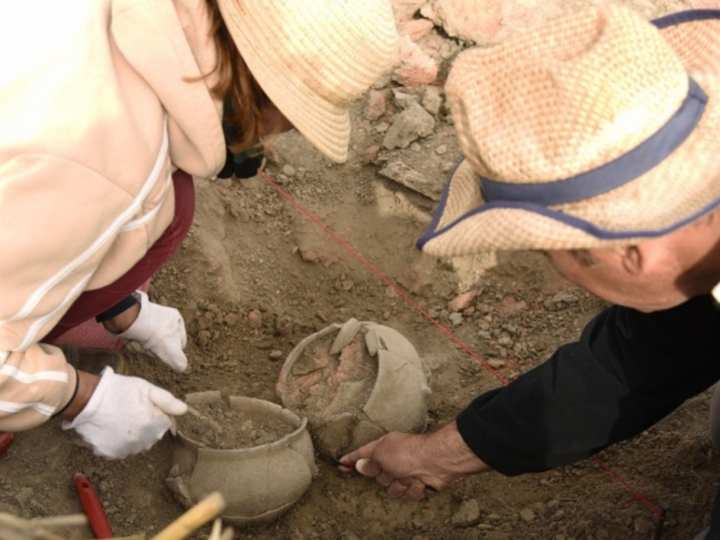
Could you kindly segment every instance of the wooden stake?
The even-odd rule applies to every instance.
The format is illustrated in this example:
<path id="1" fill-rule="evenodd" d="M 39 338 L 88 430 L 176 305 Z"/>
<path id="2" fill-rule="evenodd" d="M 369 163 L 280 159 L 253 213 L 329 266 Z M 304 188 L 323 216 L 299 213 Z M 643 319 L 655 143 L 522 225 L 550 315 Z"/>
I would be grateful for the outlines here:
<path id="1" fill-rule="evenodd" d="M 220 492 L 213 492 L 200 501 L 158 534 L 151 540 L 182 540 L 186 538 L 195 531 L 220 514 L 226 505 L 224 498 Z"/>

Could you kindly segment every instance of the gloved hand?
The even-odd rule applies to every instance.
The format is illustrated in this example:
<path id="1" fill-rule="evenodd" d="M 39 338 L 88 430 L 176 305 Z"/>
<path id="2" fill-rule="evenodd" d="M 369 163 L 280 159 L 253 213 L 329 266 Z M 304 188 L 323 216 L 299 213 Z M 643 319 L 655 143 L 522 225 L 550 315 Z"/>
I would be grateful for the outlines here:
<path id="1" fill-rule="evenodd" d="M 128 329 L 118 335 L 122 338 L 137 341 L 144 349 L 152 352 L 162 361 L 175 371 L 182 372 L 187 368 L 188 360 L 183 350 L 187 343 L 186 331 L 184 321 L 180 313 L 177 309 L 150 302 L 147 294 L 141 291 L 137 291 L 141 297 L 141 307 L 138 317 Z"/>
<path id="2" fill-rule="evenodd" d="M 183 415 L 187 410 L 187 405 L 167 391 L 152 384 L 141 378 L 116 375 L 110 367 L 106 367 L 103 371 L 98 385 L 84 409 L 72 422 L 66 420 L 62 424 L 62 430 L 74 429 L 80 437 L 92 446 L 95 455 L 117 459 L 146 450 L 160 440 L 172 424 L 168 415 Z"/>

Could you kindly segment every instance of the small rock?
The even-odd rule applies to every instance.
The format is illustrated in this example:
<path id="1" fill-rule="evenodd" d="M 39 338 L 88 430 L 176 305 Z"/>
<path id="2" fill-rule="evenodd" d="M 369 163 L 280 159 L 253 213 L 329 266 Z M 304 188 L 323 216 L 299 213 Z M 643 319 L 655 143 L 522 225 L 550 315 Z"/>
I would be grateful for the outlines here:
<path id="1" fill-rule="evenodd" d="M 462 502 L 457 512 L 452 516 L 451 520 L 453 525 L 467 527 L 475 524 L 479 521 L 480 513 L 478 502 L 474 499 L 470 499 Z"/>
<path id="2" fill-rule="evenodd" d="M 444 184 L 444 179 L 430 178 L 415 170 L 403 162 L 398 160 L 394 160 L 386 164 L 379 172 L 380 175 L 390 179 L 407 187 L 435 201 L 439 202 Z"/>
<path id="3" fill-rule="evenodd" d="M 578 302 L 578 297 L 574 294 L 570 292 L 562 291 L 552 296 L 552 301 L 555 303 L 559 303 L 563 302 L 568 304 L 572 304 Z"/>
<path id="4" fill-rule="evenodd" d="M 364 117 L 370 121 L 376 121 L 384 115 L 387 109 L 387 100 L 382 92 L 375 90 L 370 90 L 368 94 L 366 104 L 365 102 Z"/>
<path id="5" fill-rule="evenodd" d="M 434 86 L 426 86 L 423 95 L 421 103 L 424 108 L 431 114 L 434 116 L 438 114 L 442 105 L 442 98 L 439 89 Z"/>
<path id="6" fill-rule="evenodd" d="M 416 95 L 401 91 L 402 90 L 394 90 L 393 95 L 394 101 L 397 106 L 402 109 L 407 109 L 410 105 L 419 103 L 419 99 Z"/>
<path id="7" fill-rule="evenodd" d="M 270 360 L 276 361 L 282 359 L 283 355 L 284 354 L 280 351 L 278 350 L 274 350 L 269 353 Z"/>
<path id="8" fill-rule="evenodd" d="M 400 36 L 398 43 L 398 53 L 396 59 L 397 63 L 392 75 L 392 80 L 407 88 L 412 89 L 424 85 L 432 84 L 436 80 L 438 72 L 438 66 L 434 59 L 424 52 L 422 48 L 415 43 L 408 35 Z"/>
<path id="9" fill-rule="evenodd" d="M 211 342 L 212 338 L 212 333 L 208 330 L 201 330 L 197 335 L 197 341 L 199 345 L 203 347 L 207 345 Z"/>
<path id="10" fill-rule="evenodd" d="M 248 320 L 248 324 L 250 328 L 257 329 L 261 328 L 263 323 L 262 319 L 262 315 L 258 309 L 254 309 L 247 316 Z"/>
<path id="11" fill-rule="evenodd" d="M 15 500 L 23 507 L 34 495 L 34 490 L 29 487 L 23 487 L 15 496 Z"/>
<path id="12" fill-rule="evenodd" d="M 351 291 L 355 284 L 354 281 L 350 280 L 344 280 L 341 282 L 341 286 L 342 290 L 347 291 Z"/>
<path id="13" fill-rule="evenodd" d="M 423 37 L 429 34 L 434 27 L 434 24 L 430 21 L 426 19 L 410 19 L 398 23 L 398 33 L 401 35 L 406 35 L 416 42 Z"/>
<path id="14" fill-rule="evenodd" d="M 456 164 L 455 162 L 448 162 L 450 161 L 442 163 L 441 167 L 441 172 L 445 173 L 449 173 L 451 171 L 455 168 Z"/>
<path id="15" fill-rule="evenodd" d="M 464 319 L 462 313 L 456 312 L 455 313 L 451 313 L 449 316 L 451 323 L 455 326 L 461 325 Z"/>
<path id="16" fill-rule="evenodd" d="M 531 522 L 535 520 L 536 516 L 535 512 L 531 509 L 530 508 L 526 508 L 520 511 L 520 516 L 523 521 L 527 522 Z"/>
<path id="17" fill-rule="evenodd" d="M 294 168 L 292 166 L 285 164 L 282 169 L 282 173 L 286 175 L 288 177 L 294 177 L 296 172 Z"/>
<path id="18" fill-rule="evenodd" d="M 654 526 L 652 522 L 647 519 L 643 518 L 637 518 L 634 522 L 634 527 L 635 531 L 641 535 L 647 535 L 654 530 Z"/>
<path id="19" fill-rule="evenodd" d="M 477 292 L 473 290 L 463 293 L 459 294 L 452 300 L 448 304 L 448 310 L 452 312 L 458 312 L 463 310 L 468 307 L 477 294 Z"/>
<path id="20" fill-rule="evenodd" d="M 395 120 L 386 133 L 383 142 L 383 146 L 389 150 L 408 147 L 411 143 L 418 139 L 430 136 L 435 130 L 435 121 L 434 117 L 418 104 L 411 102 L 406 109 L 396 116 Z"/>
<path id="21" fill-rule="evenodd" d="M 368 165 L 374 162 L 377 158 L 381 150 L 381 145 L 375 145 L 368 148 L 362 155 L 361 161 L 364 165 Z"/>

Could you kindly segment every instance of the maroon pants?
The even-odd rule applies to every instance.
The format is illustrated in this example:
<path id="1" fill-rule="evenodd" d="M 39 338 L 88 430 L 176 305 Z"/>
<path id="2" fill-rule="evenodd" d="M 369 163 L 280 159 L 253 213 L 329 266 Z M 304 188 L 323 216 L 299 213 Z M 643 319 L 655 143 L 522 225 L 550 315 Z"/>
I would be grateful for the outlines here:
<path id="1" fill-rule="evenodd" d="M 46 343 L 52 343 L 64 333 L 81 324 L 114 307 L 143 285 L 169 258 L 187 235 L 193 220 L 195 201 L 194 185 L 191 176 L 182 171 L 176 171 L 172 177 L 175 194 L 175 214 L 171 223 L 162 235 L 152 246 L 143 258 L 124 275 L 111 284 L 102 288 L 82 293 L 50 333 L 41 340 Z"/>

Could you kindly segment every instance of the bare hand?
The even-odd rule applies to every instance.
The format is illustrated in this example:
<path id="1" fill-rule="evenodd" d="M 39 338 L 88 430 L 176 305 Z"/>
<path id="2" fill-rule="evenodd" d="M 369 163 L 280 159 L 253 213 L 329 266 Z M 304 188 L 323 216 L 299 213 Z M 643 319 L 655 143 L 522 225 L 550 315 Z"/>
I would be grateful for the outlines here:
<path id="1" fill-rule="evenodd" d="M 341 461 L 348 464 L 348 470 L 354 467 L 360 473 L 366 476 L 375 478 L 378 483 L 385 488 L 391 498 L 402 498 L 409 501 L 418 501 L 424 497 L 427 486 L 440 490 L 454 480 L 471 474 L 488 471 L 491 469 L 466 446 L 454 422 L 432 433 L 420 435 L 392 432 L 344 456 Z"/>

